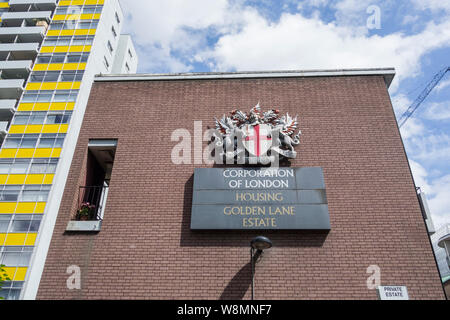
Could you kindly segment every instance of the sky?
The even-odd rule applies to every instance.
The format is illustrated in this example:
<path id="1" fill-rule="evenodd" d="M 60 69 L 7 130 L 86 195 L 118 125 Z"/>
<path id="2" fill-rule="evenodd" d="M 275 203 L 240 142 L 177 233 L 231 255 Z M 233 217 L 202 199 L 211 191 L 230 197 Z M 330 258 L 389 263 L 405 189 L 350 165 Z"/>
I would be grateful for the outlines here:
<path id="1" fill-rule="evenodd" d="M 396 76 L 389 90 L 396 115 L 400 117 L 439 71 L 450 65 L 450 0 L 306 0 L 302 1 L 280 0 L 121 0 L 126 22 L 124 32 L 132 35 L 139 57 L 138 73 L 161 73 L 184 72 L 333 69 L 358 68 L 395 67 Z M 415 113 L 401 129 L 402 136 L 416 185 L 426 193 L 434 224 L 438 228 L 450 222 L 450 72 L 448 72 Z"/>

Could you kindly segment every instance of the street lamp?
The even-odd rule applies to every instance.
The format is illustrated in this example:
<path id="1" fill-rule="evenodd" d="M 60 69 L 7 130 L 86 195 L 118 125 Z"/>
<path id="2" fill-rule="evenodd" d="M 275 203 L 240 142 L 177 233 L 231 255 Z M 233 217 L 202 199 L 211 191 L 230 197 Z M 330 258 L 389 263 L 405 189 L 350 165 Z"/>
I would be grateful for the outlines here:
<path id="1" fill-rule="evenodd" d="M 254 300 L 254 283 L 255 265 L 260 257 L 262 256 L 263 250 L 268 249 L 272 247 L 272 242 L 266 237 L 262 236 L 258 236 L 251 240 L 250 245 L 251 243 L 250 255 L 251 253 L 251 265 L 252 287 L 252 300 Z"/>

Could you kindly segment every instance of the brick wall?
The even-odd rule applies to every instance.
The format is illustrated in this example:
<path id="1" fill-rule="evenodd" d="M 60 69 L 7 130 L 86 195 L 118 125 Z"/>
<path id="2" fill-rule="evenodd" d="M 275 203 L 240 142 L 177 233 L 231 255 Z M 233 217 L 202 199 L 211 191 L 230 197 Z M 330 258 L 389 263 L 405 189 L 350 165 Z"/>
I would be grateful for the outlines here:
<path id="1" fill-rule="evenodd" d="M 443 290 L 416 196 L 413 181 L 382 76 L 354 76 L 286 79 L 206 80 L 119 82 L 103 82 L 94 84 L 53 236 L 37 299 L 249 299 L 251 294 L 249 240 L 260 234 L 270 237 L 274 245 L 256 267 L 255 290 L 257 299 L 377 299 L 376 291 L 367 289 L 368 265 L 379 265 L 382 285 L 406 285 L 411 299 L 444 299 Z M 298 157 L 290 163 L 292 167 L 321 166 L 324 171 L 332 230 L 328 234 L 316 231 L 278 231 L 262 232 L 220 231 L 191 232 L 190 226 L 193 174 L 194 168 L 203 165 L 175 165 L 171 163 L 172 130 L 186 127 L 193 135 L 194 121 L 202 120 L 204 129 L 214 125 L 213 116 L 219 117 L 237 107 L 246 112 L 259 101 L 264 111 L 275 106 L 283 113 L 298 114 L 303 143 L 297 147 Z M 75 210 L 78 187 L 85 178 L 88 139 L 119 139 L 102 229 L 98 234 L 65 234 L 65 228 Z M 68 290 L 66 268 L 71 265 L 79 265 L 82 271 L 82 290 Z"/>

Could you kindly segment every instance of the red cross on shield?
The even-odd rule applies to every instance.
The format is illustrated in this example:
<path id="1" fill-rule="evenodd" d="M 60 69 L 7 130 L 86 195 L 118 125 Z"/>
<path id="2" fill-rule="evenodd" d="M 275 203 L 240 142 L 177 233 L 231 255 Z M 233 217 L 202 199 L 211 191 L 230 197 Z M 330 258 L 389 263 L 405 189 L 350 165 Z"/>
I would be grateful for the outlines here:
<path id="1" fill-rule="evenodd" d="M 244 129 L 245 136 L 244 139 L 243 144 L 246 149 L 253 156 L 259 157 L 266 154 L 266 152 L 272 147 L 271 129 L 268 125 L 264 124 L 259 124 L 254 126 L 252 125 L 247 125 Z"/>

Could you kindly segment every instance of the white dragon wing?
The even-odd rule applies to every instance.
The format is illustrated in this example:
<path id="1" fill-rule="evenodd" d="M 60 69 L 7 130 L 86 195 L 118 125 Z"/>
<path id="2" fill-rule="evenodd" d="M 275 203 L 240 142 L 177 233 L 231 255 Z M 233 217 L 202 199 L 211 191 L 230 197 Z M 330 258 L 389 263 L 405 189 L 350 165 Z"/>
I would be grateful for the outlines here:
<path id="1" fill-rule="evenodd" d="M 296 130 L 298 125 L 297 116 L 294 118 L 292 118 L 287 112 L 286 117 L 281 118 L 284 120 L 283 127 L 281 131 L 283 133 L 287 135 L 292 135 Z"/>

